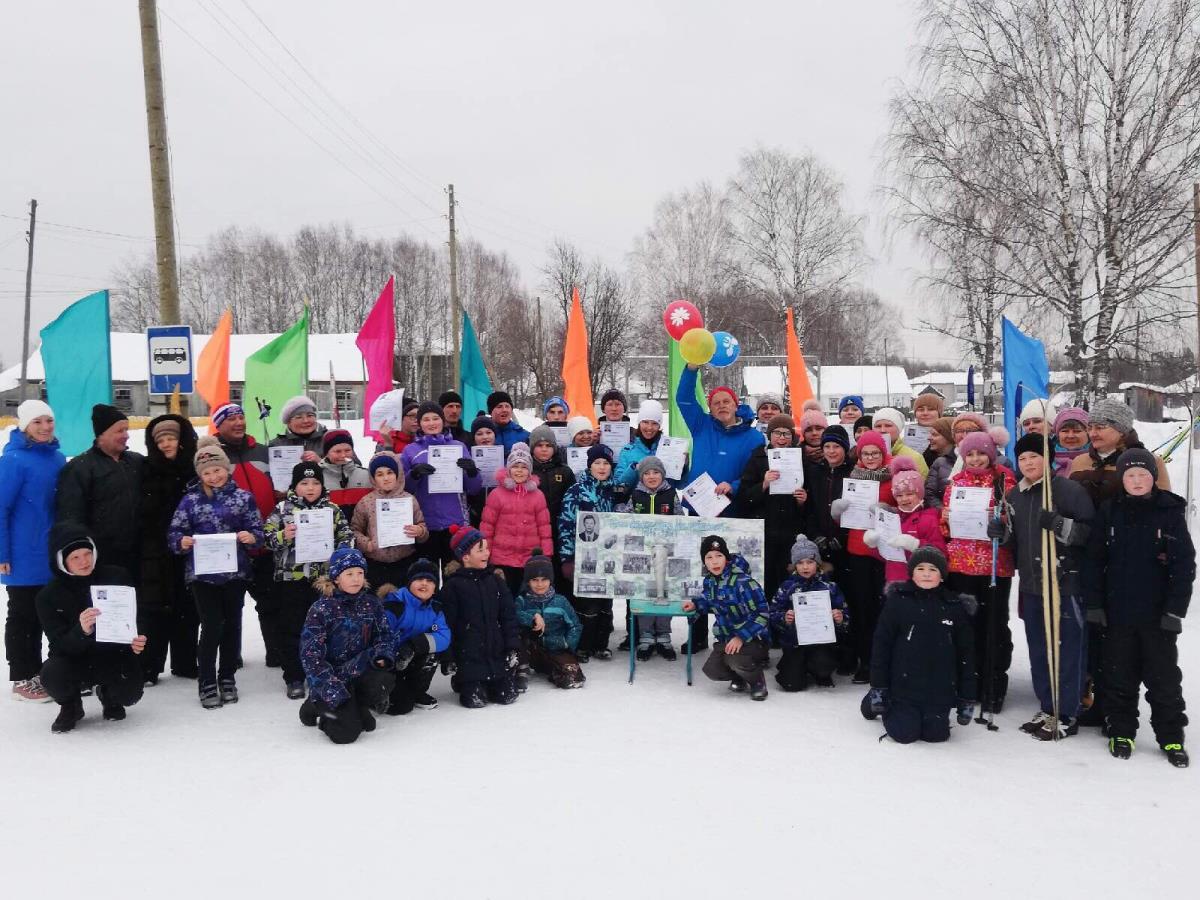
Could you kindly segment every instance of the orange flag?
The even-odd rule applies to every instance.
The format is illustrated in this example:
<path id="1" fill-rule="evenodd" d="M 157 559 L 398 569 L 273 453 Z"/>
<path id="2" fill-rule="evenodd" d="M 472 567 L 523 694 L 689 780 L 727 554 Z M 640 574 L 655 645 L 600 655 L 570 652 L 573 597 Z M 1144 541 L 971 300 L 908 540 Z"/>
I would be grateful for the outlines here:
<path id="1" fill-rule="evenodd" d="M 568 317 L 566 339 L 561 373 L 564 385 L 563 398 L 570 407 L 571 415 L 583 415 L 590 419 L 594 428 L 598 424 L 594 409 L 594 404 L 590 381 L 587 335 L 583 311 L 577 286 L 573 291 L 571 310 Z"/>
<path id="2" fill-rule="evenodd" d="M 225 403 L 229 402 L 230 396 L 229 378 L 230 338 L 232 330 L 232 310 L 226 310 L 222 315 L 217 327 L 210 337 L 198 359 L 196 381 L 196 390 L 208 405 L 210 412 Z M 214 434 L 216 429 L 210 423 L 209 433 Z"/>
<path id="3" fill-rule="evenodd" d="M 808 377 L 803 355 L 794 326 L 793 310 L 789 307 L 786 316 L 787 335 L 786 340 L 787 380 L 792 414 L 798 423 L 801 407 L 805 401 L 815 397 Z"/>

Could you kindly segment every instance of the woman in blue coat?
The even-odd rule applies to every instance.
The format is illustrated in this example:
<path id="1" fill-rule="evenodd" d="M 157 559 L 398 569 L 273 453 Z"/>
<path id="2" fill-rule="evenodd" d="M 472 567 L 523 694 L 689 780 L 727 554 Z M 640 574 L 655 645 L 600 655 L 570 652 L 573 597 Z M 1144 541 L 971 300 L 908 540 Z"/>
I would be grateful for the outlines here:
<path id="1" fill-rule="evenodd" d="M 47 404 L 39 400 L 27 400 L 18 406 L 18 428 L 11 432 L 8 444 L 0 460 L 0 580 L 6 587 L 8 598 L 5 632 L 5 647 L 13 693 L 17 699 L 45 702 L 50 699 L 40 683 L 42 633 L 35 607 L 36 594 L 52 579 L 49 564 L 49 532 L 54 520 L 56 481 L 65 461 L 54 433 L 54 413 Z"/>

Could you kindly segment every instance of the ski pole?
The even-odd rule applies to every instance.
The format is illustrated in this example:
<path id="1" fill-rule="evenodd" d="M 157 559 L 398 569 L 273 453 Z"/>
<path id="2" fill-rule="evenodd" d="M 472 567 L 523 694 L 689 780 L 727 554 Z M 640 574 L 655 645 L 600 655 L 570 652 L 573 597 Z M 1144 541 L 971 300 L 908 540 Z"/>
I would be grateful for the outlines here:
<path id="1" fill-rule="evenodd" d="M 999 731 L 994 722 L 996 700 L 995 695 L 995 665 L 997 588 L 997 571 L 999 542 L 998 538 L 992 538 L 991 545 L 992 553 L 987 618 L 986 622 L 987 632 L 986 640 L 987 690 L 989 709 L 985 720 L 981 702 L 979 716 L 975 721 L 979 724 L 986 724 L 988 731 Z M 996 471 L 993 475 L 993 520 L 998 523 L 1001 519 L 1004 482 L 1003 473 Z"/>

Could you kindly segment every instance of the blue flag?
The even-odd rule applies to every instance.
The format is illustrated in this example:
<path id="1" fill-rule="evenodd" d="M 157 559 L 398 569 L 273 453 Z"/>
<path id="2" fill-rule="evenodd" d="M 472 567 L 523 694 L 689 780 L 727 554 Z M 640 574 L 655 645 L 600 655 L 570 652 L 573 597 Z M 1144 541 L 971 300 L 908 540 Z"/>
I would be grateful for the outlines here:
<path id="1" fill-rule="evenodd" d="M 975 404 L 974 365 L 969 367 L 967 375 L 967 403 L 970 408 L 974 409 Z"/>
<path id="2" fill-rule="evenodd" d="M 1023 400 L 1049 397 L 1049 369 L 1043 343 L 1024 334 L 1006 317 L 1002 317 L 1002 342 L 1004 409 L 1005 425 L 1014 443 L 1018 435 L 1017 426 Z"/>
<path id="3" fill-rule="evenodd" d="M 55 414 L 56 434 L 64 454 L 70 456 L 85 452 L 95 441 L 90 418 L 93 404 L 112 404 L 109 294 L 106 290 L 94 293 L 76 302 L 40 331 L 41 343 L 40 351 L 44 368 L 48 402 Z"/>
<path id="4" fill-rule="evenodd" d="M 487 397 L 493 391 L 476 334 L 468 314 L 463 311 L 462 346 L 460 356 L 460 377 L 459 392 L 463 401 L 463 426 L 469 429 L 472 421 L 480 412 L 487 413 Z"/>

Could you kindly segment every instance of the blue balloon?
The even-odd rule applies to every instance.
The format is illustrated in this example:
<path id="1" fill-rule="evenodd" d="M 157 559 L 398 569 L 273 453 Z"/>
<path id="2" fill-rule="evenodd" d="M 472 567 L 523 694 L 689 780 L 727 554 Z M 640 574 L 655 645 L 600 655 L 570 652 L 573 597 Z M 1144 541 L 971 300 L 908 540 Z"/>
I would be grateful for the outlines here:
<path id="1" fill-rule="evenodd" d="M 718 368 L 726 367 L 736 362 L 740 355 L 740 344 L 736 337 L 727 332 L 721 331 L 712 333 L 716 343 L 716 350 L 708 365 Z"/>

